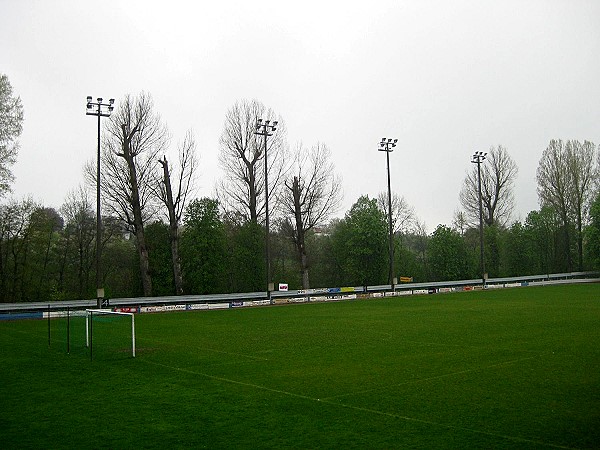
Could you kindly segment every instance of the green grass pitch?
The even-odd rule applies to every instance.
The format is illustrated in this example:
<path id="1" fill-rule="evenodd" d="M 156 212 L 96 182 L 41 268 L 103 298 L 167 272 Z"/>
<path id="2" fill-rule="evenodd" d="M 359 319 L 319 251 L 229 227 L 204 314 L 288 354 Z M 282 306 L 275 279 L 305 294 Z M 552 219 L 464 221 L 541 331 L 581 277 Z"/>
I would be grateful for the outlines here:
<path id="1" fill-rule="evenodd" d="M 49 348 L 46 320 L 0 321 L 0 440 L 2 448 L 428 448 L 600 448 L 600 284 L 581 285 L 534 287 L 434 295 L 242 309 L 136 315 L 137 358 L 130 357 L 126 326 L 119 332 L 119 324 L 96 322 L 93 362 L 84 346 L 83 319 L 72 319 L 71 354 L 66 354 L 65 319 L 51 321 L 51 344 Z"/>

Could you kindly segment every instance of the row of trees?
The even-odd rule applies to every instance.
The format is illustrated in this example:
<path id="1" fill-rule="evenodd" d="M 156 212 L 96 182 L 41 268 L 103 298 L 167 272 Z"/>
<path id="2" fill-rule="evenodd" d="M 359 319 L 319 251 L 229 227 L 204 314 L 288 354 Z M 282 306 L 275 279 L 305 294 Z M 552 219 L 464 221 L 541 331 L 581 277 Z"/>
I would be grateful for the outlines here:
<path id="1" fill-rule="evenodd" d="M 95 213 L 84 191 L 77 191 L 58 211 L 27 201 L 10 201 L 0 207 L 0 301 L 93 298 L 95 290 Z M 180 260 L 183 283 L 181 292 L 193 294 L 264 291 L 265 268 L 264 257 L 264 227 L 251 221 L 240 224 L 232 221 L 222 212 L 217 199 L 203 198 L 191 201 L 185 209 L 180 237 Z M 387 217 L 377 200 L 362 196 L 342 218 L 334 220 L 326 226 L 307 233 L 305 241 L 306 264 L 311 270 L 312 286 L 374 285 L 387 283 L 388 272 Z M 491 276 L 516 276 L 563 272 L 570 256 L 577 256 L 577 244 L 567 249 L 560 217 L 553 208 L 548 206 L 529 213 L 524 222 L 515 222 L 507 227 L 485 226 L 486 265 Z M 416 282 L 479 278 L 479 236 L 477 228 L 469 228 L 464 232 L 441 224 L 430 234 L 418 226 L 395 234 L 396 274 L 413 277 Z M 125 229 L 119 219 L 105 217 L 103 249 L 104 284 L 109 297 L 140 296 L 144 294 L 139 268 L 139 258 L 134 235 Z M 154 221 L 144 228 L 154 295 L 171 295 L 176 292 L 170 242 L 170 227 L 166 222 Z M 279 219 L 271 237 L 274 281 L 290 283 L 291 288 L 302 288 L 303 276 L 294 240 L 290 238 L 289 223 Z M 591 223 L 584 229 L 584 268 L 597 268 L 600 261 L 600 197 L 592 205 Z M 576 235 L 576 227 L 571 226 L 570 233 Z"/>
<path id="2" fill-rule="evenodd" d="M 101 245 L 104 285 L 109 297 L 265 290 L 265 200 L 264 143 L 256 133 L 257 119 L 278 121 L 277 132 L 267 140 L 270 215 L 274 218 L 271 237 L 273 280 L 290 283 L 291 288 L 388 283 L 388 263 L 386 196 L 383 192 L 376 200 L 361 196 L 342 219 L 331 219 L 341 200 L 341 178 L 336 175 L 328 147 L 320 142 L 309 148 L 299 144 L 292 150 L 287 146 L 284 120 L 258 101 L 239 101 L 228 111 L 220 142 L 219 161 L 225 175 L 216 187 L 215 198 L 193 198 L 197 164 L 193 132 L 188 132 L 177 148 L 177 158 L 168 157 L 171 140 L 168 128 L 154 109 L 150 95 L 126 96 L 105 125 L 102 146 L 103 241 L 96 244 L 94 212 L 86 187 L 71 192 L 59 211 L 27 200 L 10 200 L 0 206 L 0 301 L 17 301 L 93 297 L 95 292 L 95 245 Z M 600 218 L 596 148 L 592 142 L 552 141 L 542 155 L 537 174 L 541 210 L 531 212 L 524 222 L 511 222 L 516 165 L 504 147 L 491 148 L 482 171 L 486 266 L 490 276 L 526 275 L 598 267 Z M 479 203 L 476 167 L 466 177 L 459 197 L 462 209 L 457 211 L 452 226 L 439 225 L 431 235 L 402 196 L 393 195 L 393 228 L 397 275 L 411 276 L 417 281 L 475 278 L 479 277 Z M 4 76 L 0 100 L 4 104 L 1 115 L 1 151 L 11 154 L 0 163 L 0 179 L 10 188 L 10 166 L 14 161 L 23 117 L 21 104 Z M 84 168 L 88 186 L 96 186 L 95 163 Z"/>

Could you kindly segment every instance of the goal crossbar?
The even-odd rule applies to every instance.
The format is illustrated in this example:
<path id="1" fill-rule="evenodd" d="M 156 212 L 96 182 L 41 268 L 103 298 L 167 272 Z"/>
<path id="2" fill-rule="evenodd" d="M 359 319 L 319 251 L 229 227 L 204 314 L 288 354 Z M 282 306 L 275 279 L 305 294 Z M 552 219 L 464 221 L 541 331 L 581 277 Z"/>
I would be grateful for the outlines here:
<path id="1" fill-rule="evenodd" d="M 132 356 L 135 357 L 136 355 L 135 327 L 135 317 L 134 313 L 130 313 L 124 312 L 114 311 L 106 309 L 86 309 L 86 346 L 91 349 L 93 344 L 93 315 L 106 315 L 129 316 L 131 317 L 131 324 Z"/>

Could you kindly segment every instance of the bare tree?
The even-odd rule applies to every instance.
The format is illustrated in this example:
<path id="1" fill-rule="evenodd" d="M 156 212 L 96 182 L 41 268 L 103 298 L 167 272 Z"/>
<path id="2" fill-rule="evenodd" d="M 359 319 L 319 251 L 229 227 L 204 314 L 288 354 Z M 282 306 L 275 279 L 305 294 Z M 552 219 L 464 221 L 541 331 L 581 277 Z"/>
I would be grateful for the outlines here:
<path id="1" fill-rule="evenodd" d="M 307 151 L 299 144 L 295 151 L 292 175 L 284 180 L 285 189 L 280 196 L 288 222 L 293 216 L 293 224 L 290 228 L 292 233 L 292 239 L 298 255 L 301 271 L 303 289 L 309 289 L 308 261 L 305 242 L 306 233 L 316 226 L 324 224 L 338 208 L 341 200 L 341 179 L 334 174 L 334 166 L 330 159 L 332 152 L 323 144 L 317 144 Z"/>
<path id="2" fill-rule="evenodd" d="M 414 209 L 406 200 L 403 196 L 400 196 L 396 193 L 392 193 L 392 227 L 394 234 L 405 234 L 414 229 L 417 220 Z M 378 195 L 377 202 L 378 206 L 384 213 L 387 219 L 388 213 L 388 196 L 387 192 L 380 192 Z"/>
<path id="3" fill-rule="evenodd" d="M 14 97 L 11 85 L 6 75 L 0 73 L 0 198 L 6 193 L 10 191 L 10 184 L 14 178 L 10 167 L 16 162 L 19 146 L 17 140 L 22 131 L 23 113 L 23 107 L 20 97 Z"/>
<path id="4" fill-rule="evenodd" d="M 457 209 L 454 212 L 452 224 L 455 229 L 463 236 L 464 236 L 468 225 L 468 221 L 466 215 L 463 211 Z"/>
<path id="5" fill-rule="evenodd" d="M 569 157 L 565 143 L 561 140 L 551 140 L 548 146 L 544 151 L 541 158 L 537 169 L 538 195 L 542 206 L 547 205 L 551 206 L 557 213 L 560 217 L 564 233 L 565 244 L 567 251 L 567 269 L 572 271 L 572 261 L 570 250 L 569 216 L 572 209 L 571 183 L 572 185 L 571 174 L 569 167 Z"/>
<path id="6" fill-rule="evenodd" d="M 587 214 L 587 210 L 592 200 L 593 190 L 597 176 L 597 170 L 594 164 L 595 150 L 595 145 L 591 142 L 585 140 L 582 144 L 578 141 L 567 141 L 566 146 L 570 184 L 571 208 L 571 214 L 573 215 L 577 231 L 578 261 L 578 266 L 579 270 L 583 270 L 583 227 Z"/>
<path id="7" fill-rule="evenodd" d="M 136 237 L 136 245 L 139 255 L 140 271 L 144 295 L 148 296 L 152 295 L 152 283 L 149 268 L 148 250 L 144 232 L 144 224 L 157 212 L 152 189 L 154 172 L 158 155 L 164 152 L 169 142 L 169 134 L 159 115 L 153 111 L 153 103 L 150 94 L 142 93 L 136 97 L 126 96 L 115 113 L 106 124 L 105 140 L 103 144 L 101 186 L 104 201 L 109 210 L 122 220 Z M 88 176 L 94 177 L 87 168 Z"/>
<path id="8" fill-rule="evenodd" d="M 243 217 L 245 221 L 260 222 L 265 213 L 264 190 L 264 141 L 255 134 L 257 119 L 278 120 L 277 131 L 267 139 L 269 196 L 269 203 L 274 207 L 285 171 L 285 126 L 281 118 L 276 117 L 275 113 L 256 100 L 248 101 L 244 100 L 236 103 L 226 114 L 224 129 L 220 139 L 219 163 L 224 172 L 224 178 L 217 184 L 217 195 L 220 203 L 229 215 L 235 215 Z"/>
<path id="9" fill-rule="evenodd" d="M 87 287 L 87 282 L 94 259 L 93 246 L 95 242 L 95 222 L 94 207 L 87 191 L 81 185 L 78 189 L 70 191 L 66 198 L 61 210 L 66 222 L 66 230 L 65 234 L 68 240 L 62 251 L 60 264 L 59 285 L 62 290 L 64 279 L 64 274 L 69 244 L 72 235 L 74 239 L 77 251 L 77 266 L 78 294 L 79 298 L 84 298 L 84 287 Z"/>
<path id="10" fill-rule="evenodd" d="M 596 148 L 592 142 L 586 141 L 582 143 L 575 140 L 571 141 L 551 140 L 548 146 L 543 153 L 537 169 L 538 195 L 542 206 L 548 205 L 554 208 L 560 217 L 567 254 L 567 269 L 572 270 L 570 226 L 575 226 L 576 232 L 579 270 L 583 270 L 583 226 L 587 216 L 586 212 L 592 197 L 598 176 L 597 168 L 594 163 Z"/>
<path id="11" fill-rule="evenodd" d="M 518 172 L 517 166 L 504 147 L 500 145 L 495 148 L 491 146 L 486 163 L 481 165 L 481 182 L 483 213 L 485 223 L 489 226 L 496 225 L 506 225 L 510 219 L 514 206 L 514 197 L 513 188 Z M 470 222 L 474 225 L 479 223 L 479 209 L 478 178 L 477 167 L 474 166 L 465 179 L 460 194 L 460 201 Z"/>
<path id="12" fill-rule="evenodd" d="M 196 148 L 195 140 L 191 131 L 188 131 L 183 142 L 179 146 L 179 169 L 175 176 L 175 193 L 173 192 L 172 175 L 166 156 L 159 160 L 162 167 L 162 181 L 157 183 L 158 187 L 156 194 L 167 210 L 169 223 L 169 230 L 175 288 L 176 294 L 180 296 L 183 292 L 183 281 L 179 251 L 179 227 L 188 196 L 193 188 L 194 175 L 197 167 Z"/>

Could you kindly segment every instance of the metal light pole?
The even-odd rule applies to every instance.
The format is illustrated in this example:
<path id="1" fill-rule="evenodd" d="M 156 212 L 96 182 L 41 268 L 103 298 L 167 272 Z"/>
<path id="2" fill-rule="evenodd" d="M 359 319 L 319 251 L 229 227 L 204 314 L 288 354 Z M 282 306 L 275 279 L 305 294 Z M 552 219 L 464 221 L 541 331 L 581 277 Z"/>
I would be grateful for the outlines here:
<path id="1" fill-rule="evenodd" d="M 396 281 L 394 275 L 394 255 L 393 234 L 392 211 L 391 189 L 390 172 L 389 155 L 393 150 L 397 143 L 398 139 L 382 138 L 379 149 L 377 150 L 386 152 L 387 168 L 388 205 L 389 238 L 389 281 L 391 286 L 392 292 L 394 292 Z"/>
<path id="2" fill-rule="evenodd" d="M 481 190 L 481 165 L 484 161 L 487 154 L 482 152 L 476 151 L 472 157 L 471 163 L 477 164 L 478 174 L 478 189 L 479 211 L 479 224 L 480 246 L 480 259 L 482 278 L 482 285 L 484 289 L 486 285 L 485 263 L 484 258 L 484 246 L 483 223 L 482 193 Z"/>
<path id="3" fill-rule="evenodd" d="M 97 152 L 97 198 L 96 213 L 97 217 L 96 224 L 96 275 L 97 297 L 97 307 L 101 309 L 104 296 L 104 290 L 102 286 L 101 247 L 101 214 L 100 191 L 100 159 L 101 139 L 100 130 L 101 132 L 100 121 L 100 117 L 109 117 L 113 110 L 114 99 L 110 99 L 108 104 L 103 103 L 103 98 L 97 98 L 97 102 L 93 102 L 91 96 L 87 96 L 86 115 L 92 115 L 97 116 L 97 139 L 98 143 Z"/>
<path id="4" fill-rule="evenodd" d="M 272 303 L 271 292 L 274 288 L 271 278 L 270 244 L 269 219 L 268 196 L 269 198 L 268 185 L 267 144 L 267 137 L 272 135 L 276 128 L 278 121 L 274 121 L 266 120 L 258 119 L 256 126 L 255 134 L 264 136 L 264 172 L 265 194 L 265 213 L 266 233 L 265 237 L 266 247 L 266 274 L 267 282 L 266 286 L 267 290 L 267 297 L 270 303 Z"/>

